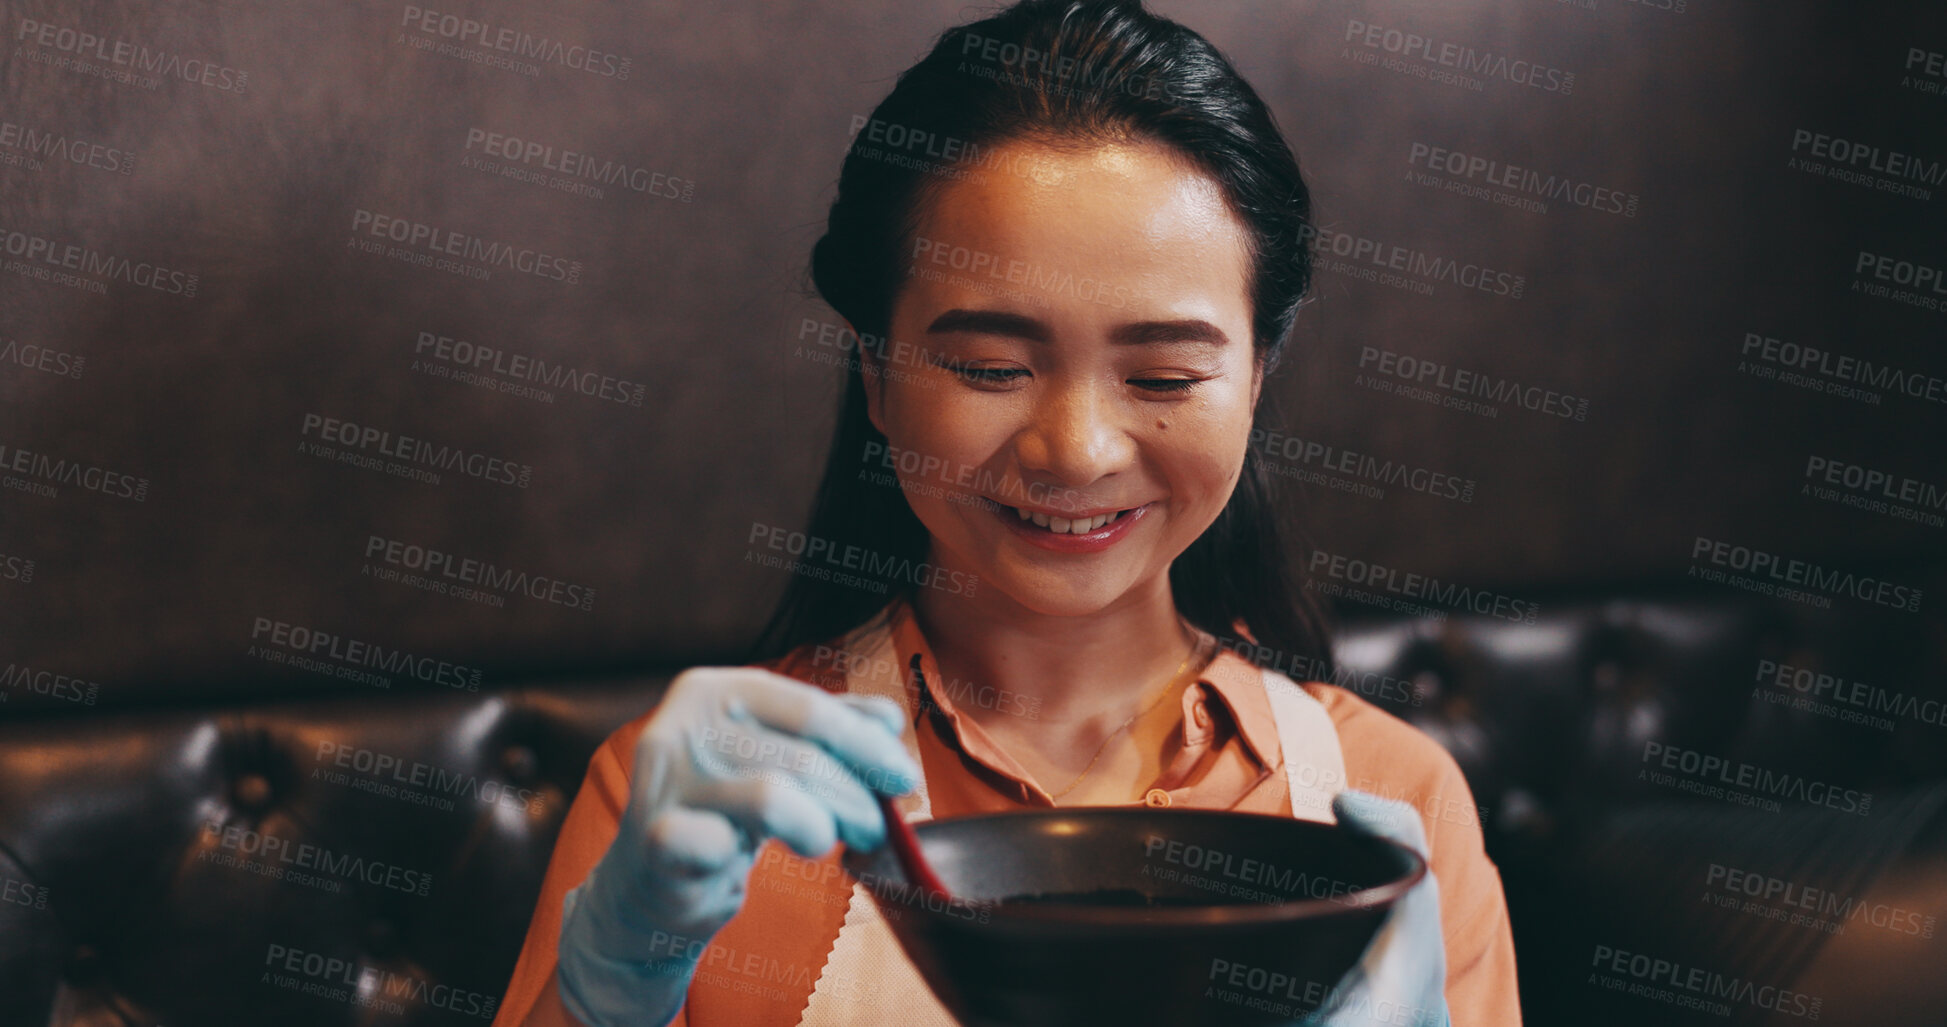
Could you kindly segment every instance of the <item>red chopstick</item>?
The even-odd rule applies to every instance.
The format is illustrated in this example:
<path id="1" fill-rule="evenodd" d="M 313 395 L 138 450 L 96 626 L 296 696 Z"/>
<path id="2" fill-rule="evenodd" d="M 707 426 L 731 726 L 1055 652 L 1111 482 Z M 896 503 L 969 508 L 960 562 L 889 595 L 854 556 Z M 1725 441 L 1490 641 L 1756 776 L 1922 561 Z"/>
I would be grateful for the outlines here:
<path id="1" fill-rule="evenodd" d="M 887 825 L 887 834 L 899 864 L 906 876 L 933 897 L 943 900 L 950 900 L 950 896 L 943 884 L 923 857 L 916 835 L 897 810 L 891 797 L 879 794 L 878 802 Z"/>

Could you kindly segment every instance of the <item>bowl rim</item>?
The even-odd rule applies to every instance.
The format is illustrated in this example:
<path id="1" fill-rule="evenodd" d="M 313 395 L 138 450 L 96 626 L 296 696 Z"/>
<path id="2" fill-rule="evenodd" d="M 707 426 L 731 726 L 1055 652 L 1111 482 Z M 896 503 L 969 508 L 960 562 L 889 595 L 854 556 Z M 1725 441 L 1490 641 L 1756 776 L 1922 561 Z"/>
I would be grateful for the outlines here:
<path id="1" fill-rule="evenodd" d="M 1277 902 L 1256 901 L 1202 906 L 1116 906 L 1009 904 L 996 900 L 953 897 L 952 905 L 989 910 L 991 921 L 1044 924 L 1051 921 L 1086 927 L 1184 927 L 1247 924 L 1269 924 L 1344 916 L 1391 906 L 1430 873 L 1428 861 L 1413 849 L 1385 837 L 1361 832 L 1359 836 L 1383 843 L 1408 857 L 1410 869 L 1402 877 L 1336 898 L 1308 898 Z M 1302 825 L 1326 831 L 1350 831 L 1342 826 L 1286 816 L 1224 810 L 1110 806 L 1080 806 L 974 814 L 912 823 L 923 849 L 929 827 L 941 824 L 961 824 L 998 819 L 1058 819 L 1078 816 L 1135 815 L 1223 819 L 1255 819 Z M 905 907 L 913 904 L 904 898 L 887 898 L 880 882 L 895 881 L 909 896 L 920 893 L 894 859 L 885 858 L 885 848 L 866 854 L 847 851 L 843 862 L 857 881 L 860 863 L 885 862 L 890 872 L 872 874 L 873 881 L 865 884 L 877 900 Z"/>

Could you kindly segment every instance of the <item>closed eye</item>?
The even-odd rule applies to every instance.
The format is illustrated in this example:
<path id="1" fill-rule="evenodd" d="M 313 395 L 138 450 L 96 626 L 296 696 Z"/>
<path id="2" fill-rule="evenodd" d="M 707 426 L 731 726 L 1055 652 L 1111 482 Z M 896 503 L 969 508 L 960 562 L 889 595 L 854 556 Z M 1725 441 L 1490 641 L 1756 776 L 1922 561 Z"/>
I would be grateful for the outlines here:
<path id="1" fill-rule="evenodd" d="M 941 365 L 970 383 L 977 384 L 999 384 L 1011 381 L 1028 374 L 1027 370 L 1023 368 L 995 367 L 975 367 L 964 364 L 942 361 Z"/>
<path id="2" fill-rule="evenodd" d="M 1175 393 L 1188 392 L 1200 383 L 1201 379 L 1183 378 L 1155 378 L 1151 379 L 1131 379 L 1130 383 L 1148 391 L 1163 393 Z"/>

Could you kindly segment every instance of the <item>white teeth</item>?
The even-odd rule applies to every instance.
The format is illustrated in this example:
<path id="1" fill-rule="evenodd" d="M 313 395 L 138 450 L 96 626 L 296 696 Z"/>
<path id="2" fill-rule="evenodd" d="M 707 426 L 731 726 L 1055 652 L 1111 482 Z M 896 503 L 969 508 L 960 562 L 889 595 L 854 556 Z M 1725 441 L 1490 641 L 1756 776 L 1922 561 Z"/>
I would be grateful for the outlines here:
<path id="1" fill-rule="evenodd" d="M 1065 533 L 1081 535 L 1096 531 L 1117 518 L 1118 514 L 1102 514 L 1087 518 L 1069 519 L 1020 508 L 1014 508 L 1019 517 L 1056 533 Z"/>

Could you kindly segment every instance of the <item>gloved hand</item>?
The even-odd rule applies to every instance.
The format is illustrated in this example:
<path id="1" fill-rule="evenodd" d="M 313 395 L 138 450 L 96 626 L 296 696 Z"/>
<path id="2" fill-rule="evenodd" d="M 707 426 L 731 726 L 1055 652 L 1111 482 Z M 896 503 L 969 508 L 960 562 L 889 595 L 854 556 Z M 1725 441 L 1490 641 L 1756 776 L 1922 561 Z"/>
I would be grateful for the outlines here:
<path id="1" fill-rule="evenodd" d="M 558 954 L 557 987 L 567 1009 L 590 1027 L 666 1025 L 681 1007 L 689 982 L 712 937 L 740 908 L 757 851 L 767 838 L 777 838 L 805 857 L 818 857 L 839 841 L 865 851 L 884 841 L 885 824 L 872 793 L 905 794 L 921 781 L 921 773 L 898 739 L 906 721 L 896 702 L 879 697 L 836 696 L 805 683 L 755 668 L 696 668 L 677 675 L 635 747 L 629 798 L 615 839 L 584 882 L 565 896 Z"/>
<path id="2" fill-rule="evenodd" d="M 1446 966 L 1438 883 L 1431 870 L 1430 853 L 1419 813 L 1410 805 L 1354 790 L 1343 790 L 1334 797 L 1333 808 L 1339 823 L 1353 829 L 1386 838 L 1415 850 L 1430 862 L 1425 877 L 1396 902 L 1365 954 L 1338 989 L 1337 1000 L 1305 1023 L 1319 1027 L 1448 1027 L 1450 1020 L 1444 997 Z"/>

